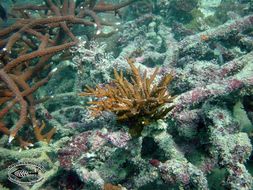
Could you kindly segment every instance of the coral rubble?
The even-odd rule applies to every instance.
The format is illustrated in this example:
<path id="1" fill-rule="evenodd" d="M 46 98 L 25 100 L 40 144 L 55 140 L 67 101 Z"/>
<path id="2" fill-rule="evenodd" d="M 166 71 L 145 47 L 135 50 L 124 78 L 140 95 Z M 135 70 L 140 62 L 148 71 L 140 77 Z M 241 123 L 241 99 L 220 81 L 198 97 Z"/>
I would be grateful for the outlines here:
<path id="1" fill-rule="evenodd" d="M 6 2 L 0 2 L 7 14 L 7 19 L 0 23 L 0 138 L 0 189 L 45 189 L 132 190 L 171 190 L 175 189 L 198 190 L 249 190 L 253 189 L 253 157 L 252 152 L 253 126 L 253 3 L 248 0 L 217 0 L 213 1 L 203 0 L 100 0 L 94 1 L 52 0 L 39 0 L 27 2 L 6 0 L 13 6 L 6 6 Z M 45 172 L 41 181 L 31 185 L 23 184 L 19 186 L 8 180 L 8 166 L 14 163 L 29 161 L 43 165 Z"/>

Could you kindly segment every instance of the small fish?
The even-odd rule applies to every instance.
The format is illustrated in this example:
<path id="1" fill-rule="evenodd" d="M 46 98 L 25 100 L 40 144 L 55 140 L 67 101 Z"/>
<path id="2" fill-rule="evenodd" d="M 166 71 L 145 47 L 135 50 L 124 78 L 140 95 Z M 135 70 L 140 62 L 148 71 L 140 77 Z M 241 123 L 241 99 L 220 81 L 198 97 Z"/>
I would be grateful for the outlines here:
<path id="1" fill-rule="evenodd" d="M 3 21 L 7 21 L 7 13 L 4 7 L 0 4 L 0 16 Z"/>

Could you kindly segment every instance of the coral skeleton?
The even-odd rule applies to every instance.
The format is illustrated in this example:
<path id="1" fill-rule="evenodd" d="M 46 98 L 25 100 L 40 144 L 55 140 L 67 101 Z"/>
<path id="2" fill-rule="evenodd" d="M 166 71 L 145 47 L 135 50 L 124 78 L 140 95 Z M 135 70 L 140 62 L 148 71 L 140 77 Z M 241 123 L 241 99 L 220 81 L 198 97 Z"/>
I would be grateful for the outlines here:
<path id="1" fill-rule="evenodd" d="M 253 184 L 253 11 L 253 1 L 246 0 L 242 1 L 172 0 L 6 0 L 0 2 L 0 166 L 0 189 L 40 189 L 135 190 L 151 189 L 220 190 L 253 190 Z M 8 178 L 10 165 L 16 165 L 28 161 L 43 166 L 45 170 L 38 173 L 42 180 L 35 183 L 12 184 Z M 2 11 L 5 7 L 7 15 L 5 19 Z M 23 182 L 30 177 L 18 178 Z"/>

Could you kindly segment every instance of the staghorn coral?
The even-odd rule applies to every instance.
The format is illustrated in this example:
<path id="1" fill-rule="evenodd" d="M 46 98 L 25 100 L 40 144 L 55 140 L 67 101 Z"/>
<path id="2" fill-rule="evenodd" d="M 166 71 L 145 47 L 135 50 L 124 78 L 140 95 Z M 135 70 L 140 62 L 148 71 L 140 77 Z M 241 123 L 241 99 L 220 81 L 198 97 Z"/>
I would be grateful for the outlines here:
<path id="1" fill-rule="evenodd" d="M 160 82 L 156 85 L 151 86 L 158 72 L 158 67 L 154 72 L 148 79 L 147 74 L 146 70 L 142 78 L 140 71 L 134 66 L 133 60 L 128 59 L 128 64 L 130 65 L 133 75 L 133 79 L 131 76 L 131 82 L 124 78 L 122 70 L 119 74 L 114 68 L 114 72 L 115 80 L 110 84 L 106 84 L 105 86 L 101 86 L 97 85 L 95 90 L 88 86 L 85 92 L 80 94 L 82 96 L 94 96 L 99 99 L 93 101 L 87 102 L 90 104 L 95 105 L 88 108 L 92 111 L 92 116 L 99 116 L 102 111 L 109 111 L 115 113 L 118 121 L 133 124 L 134 127 L 130 128 L 130 133 L 133 135 L 137 135 L 141 132 L 143 127 L 150 122 L 150 120 L 163 118 L 173 107 L 161 108 L 165 103 L 171 103 L 174 98 L 168 93 L 167 88 L 172 79 L 172 75 L 170 74 L 165 75 Z"/>
<path id="2" fill-rule="evenodd" d="M 34 157 L 33 151 L 40 152 L 50 149 L 49 155 L 57 155 L 61 165 L 58 169 L 58 162 L 53 162 L 56 168 L 47 181 L 44 180 L 45 187 L 35 185 L 39 189 L 55 189 L 57 185 L 61 189 L 78 189 L 83 188 L 92 190 L 97 189 L 103 189 L 108 183 L 113 185 L 120 184 L 128 189 L 252 189 L 251 155 L 252 149 L 251 144 L 252 138 L 248 131 L 244 131 L 243 123 L 234 119 L 241 117 L 234 110 L 234 104 L 243 100 L 243 105 L 240 109 L 245 109 L 247 116 L 252 118 L 252 88 L 253 84 L 252 71 L 252 24 L 248 18 L 241 18 L 210 29 L 200 34 L 193 34 L 180 41 L 175 40 L 174 32 L 166 25 L 160 24 L 167 19 L 160 20 L 160 15 L 141 16 L 127 25 L 123 24 L 124 28 L 123 37 L 128 40 L 122 42 L 121 46 L 116 46 L 120 56 L 108 68 L 114 67 L 124 72 L 127 65 L 121 60 L 127 55 L 133 55 L 141 66 L 141 71 L 147 70 L 147 77 L 156 64 L 160 64 L 162 68 L 155 78 L 169 71 L 173 73 L 173 83 L 169 91 L 180 95 L 173 101 L 174 109 L 169 114 L 168 121 L 160 120 L 144 127 L 139 138 L 131 138 L 123 126 L 115 125 L 112 113 L 104 113 L 99 119 L 92 119 L 83 106 L 82 97 L 76 97 L 77 89 L 73 87 L 74 92 L 66 91 L 67 87 L 66 80 L 69 76 L 67 72 L 63 72 L 65 81 L 57 79 L 55 74 L 50 82 L 52 87 L 45 86 L 50 90 L 58 85 L 58 89 L 51 93 L 54 97 L 48 97 L 47 104 L 40 104 L 41 108 L 37 111 L 37 118 L 48 118 L 46 123 L 57 128 L 57 133 L 51 145 L 46 148 L 42 149 L 35 144 L 34 149 L 24 151 L 10 159 L 8 149 L 0 149 L 3 162 L 0 167 L 6 170 L 8 163 L 24 157 L 24 152 Z M 63 137 L 69 138 L 75 135 L 69 143 L 56 147 L 54 143 Z M 97 67 L 91 68 L 81 62 L 84 66 L 85 72 L 92 73 Z M 9 88 L 3 85 L 3 89 L 0 93 L 8 95 Z M 77 75 L 73 69 L 70 74 L 73 79 Z M 83 83 L 91 85 L 83 75 Z M 218 40 L 219 56 L 215 53 Z M 102 71 L 109 76 L 111 69 Z M 231 52 L 232 57 L 227 58 L 227 52 Z M 142 51 L 139 55 L 136 50 L 140 47 Z M 8 183 L 1 181 L 4 186 L 9 187 Z M 235 45 L 226 45 L 233 40 Z M 93 79 L 92 75 L 88 75 L 89 81 Z M 96 81 L 103 81 L 98 75 Z M 150 23 L 146 25 L 155 27 L 145 27 L 144 23 Z M 155 39 L 162 39 L 161 43 L 154 40 Z M 83 56 L 83 59 L 94 58 Z M 102 64 L 98 66 L 104 67 L 108 65 Z M 2 175 L 5 180 L 8 175 Z M 77 183 L 73 178 L 79 178 Z M 160 59 L 153 59 L 159 55 Z M 22 127 L 19 135 L 24 131 Z M 253 128 L 251 122 L 249 127 Z M 16 109 L 20 109 L 17 104 Z M 61 167 L 66 170 L 61 171 Z M 68 179 L 68 175 L 73 177 Z"/>
<path id="3" fill-rule="evenodd" d="M 0 126 L 0 132 L 9 136 L 9 144 L 14 138 L 18 141 L 21 147 L 26 148 L 33 145 L 23 140 L 24 127 L 32 125 L 37 140 L 44 140 L 49 141 L 55 128 L 47 136 L 39 134 L 45 127 L 44 123 L 40 129 L 40 123 L 36 115 L 37 105 L 45 100 L 37 100 L 35 93 L 39 88 L 47 83 L 57 69 L 56 64 L 66 58 L 69 48 L 76 45 L 79 41 L 74 31 L 75 25 L 86 27 L 92 27 L 95 31 L 93 36 L 100 37 L 104 35 L 102 30 L 104 25 L 114 25 L 111 23 L 105 23 L 97 14 L 103 12 L 117 11 L 122 8 L 134 2 L 136 0 L 130 0 L 115 4 L 108 3 L 101 1 L 76 2 L 73 0 L 56 1 L 48 0 L 43 0 L 37 4 L 18 5 L 14 3 L 10 11 L 10 17 L 15 18 L 15 23 L 2 26 L 0 33 Z M 9 115 L 18 117 L 17 121 L 9 121 L 8 117 Z"/>

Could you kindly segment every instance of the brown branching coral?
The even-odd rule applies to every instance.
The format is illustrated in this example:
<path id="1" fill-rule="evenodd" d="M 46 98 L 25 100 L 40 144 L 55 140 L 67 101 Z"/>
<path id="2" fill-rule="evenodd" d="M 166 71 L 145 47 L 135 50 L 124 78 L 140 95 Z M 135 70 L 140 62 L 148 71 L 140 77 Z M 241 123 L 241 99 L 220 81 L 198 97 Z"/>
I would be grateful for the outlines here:
<path id="1" fill-rule="evenodd" d="M 152 84 L 158 72 L 158 67 L 150 77 L 147 77 L 147 71 L 145 71 L 143 77 L 140 72 L 134 65 L 133 61 L 130 59 L 127 60 L 131 68 L 133 75 L 130 82 L 124 77 L 122 71 L 118 73 L 115 68 L 114 72 L 115 80 L 110 84 L 106 84 L 105 86 L 101 86 L 97 85 L 95 89 L 88 87 L 85 92 L 80 94 L 82 96 L 94 96 L 98 99 L 87 103 L 94 105 L 89 107 L 92 112 L 94 116 L 100 115 L 102 111 L 109 111 L 115 113 L 117 116 L 117 120 L 121 122 L 125 122 L 132 125 L 130 133 L 133 135 L 138 135 L 141 131 L 144 126 L 154 119 L 159 119 L 164 117 L 173 107 L 163 108 L 161 107 L 166 103 L 170 103 L 174 98 L 168 93 L 167 88 L 172 79 L 172 74 L 166 74 L 158 84 Z"/>
<path id="2" fill-rule="evenodd" d="M 25 148 L 31 144 L 24 141 L 18 134 L 25 125 L 29 126 L 32 125 L 37 140 L 45 140 L 49 142 L 55 130 L 50 130 L 48 134 L 41 135 L 41 131 L 45 128 L 45 123 L 40 127 L 40 123 L 36 117 L 36 104 L 38 102 L 34 96 L 34 92 L 40 87 L 47 83 L 51 76 L 56 71 L 55 64 L 50 64 L 51 58 L 56 55 L 62 54 L 71 47 L 77 44 L 78 40 L 73 31 L 74 25 L 80 25 L 84 27 L 94 27 L 96 31 L 94 36 L 102 33 L 101 29 L 103 25 L 111 23 L 103 23 L 97 14 L 98 12 L 115 11 L 130 4 L 136 0 L 127 0 L 121 3 L 115 4 L 110 4 L 103 1 L 83 1 L 66 0 L 60 1 L 44 0 L 44 4 L 38 5 L 31 4 L 23 6 L 14 6 L 10 14 L 17 20 L 14 24 L 0 30 L 0 62 L 0 132 L 9 136 L 9 142 L 15 139 Z M 16 114 L 18 115 L 17 121 L 11 122 L 6 121 L 7 116 Z M 36 14 L 30 14 L 35 10 Z"/>

